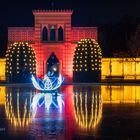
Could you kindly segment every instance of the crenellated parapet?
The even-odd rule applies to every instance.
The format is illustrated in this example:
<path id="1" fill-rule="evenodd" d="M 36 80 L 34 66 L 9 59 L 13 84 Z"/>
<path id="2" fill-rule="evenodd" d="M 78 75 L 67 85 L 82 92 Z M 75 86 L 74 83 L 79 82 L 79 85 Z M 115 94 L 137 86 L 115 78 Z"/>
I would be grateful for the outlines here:
<path id="1" fill-rule="evenodd" d="M 58 14 L 56 13 L 60 14 L 58 13 L 65 14 L 72 14 L 73 12 L 73 10 L 68 9 L 64 10 L 66 9 L 56 9 L 58 10 L 54 9 L 56 10 L 48 9 L 50 10 L 33 10 L 33 12 L 32 10 L 33 14 L 44 14 L 49 13 L 49 14 L 51 13 Z"/>

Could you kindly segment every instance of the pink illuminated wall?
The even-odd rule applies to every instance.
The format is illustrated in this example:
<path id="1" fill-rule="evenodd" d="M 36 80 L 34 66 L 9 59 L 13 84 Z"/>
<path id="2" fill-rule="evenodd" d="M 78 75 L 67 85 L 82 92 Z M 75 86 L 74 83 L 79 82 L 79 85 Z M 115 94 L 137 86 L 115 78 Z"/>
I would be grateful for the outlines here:
<path id="1" fill-rule="evenodd" d="M 23 41 L 34 42 L 34 27 L 8 27 L 8 42 Z"/>
<path id="2" fill-rule="evenodd" d="M 71 16 L 73 12 L 74 11 L 68 10 L 35 10 L 34 12 L 33 10 L 34 19 L 34 23 L 35 23 L 34 27 L 9 27 L 8 30 L 8 45 L 16 41 L 26 41 L 30 43 L 34 49 L 35 51 L 37 63 L 37 69 L 36 69 L 38 77 L 43 76 L 46 72 L 46 62 L 53 51 L 59 60 L 60 66 L 60 71 L 65 77 L 65 81 L 72 81 L 73 77 L 73 62 L 74 50 L 78 41 L 83 38 L 93 38 L 97 40 L 97 28 L 95 27 L 71 27 Z M 57 33 L 60 26 L 63 28 L 64 32 L 64 41 L 62 42 L 57 41 L 53 42 L 42 42 L 42 31 L 45 26 L 49 29 L 50 26 L 54 25 L 56 29 L 56 39 L 58 39 L 58 35 Z"/>
<path id="3" fill-rule="evenodd" d="M 81 39 L 86 38 L 92 38 L 96 40 L 97 40 L 97 27 L 72 27 L 72 41 L 76 43 Z"/>

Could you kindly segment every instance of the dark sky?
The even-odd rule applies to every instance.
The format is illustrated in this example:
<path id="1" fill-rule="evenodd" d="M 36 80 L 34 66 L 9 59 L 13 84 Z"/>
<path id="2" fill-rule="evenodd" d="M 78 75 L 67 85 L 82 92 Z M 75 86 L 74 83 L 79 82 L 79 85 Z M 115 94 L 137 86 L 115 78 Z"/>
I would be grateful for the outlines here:
<path id="1" fill-rule="evenodd" d="M 89 26 L 102 24 L 107 23 L 113 23 L 119 21 L 123 16 L 127 15 L 136 16 L 140 17 L 140 0 L 89 0 L 17 0 L 1 0 L 0 3 L 0 25 L 15 26 L 33 26 L 33 20 L 32 9 L 50 9 L 52 8 L 51 3 L 54 2 L 53 7 L 53 8 L 58 9 L 70 9 L 70 8 L 74 10 L 74 12 L 72 20 L 72 24 L 75 26 Z"/>

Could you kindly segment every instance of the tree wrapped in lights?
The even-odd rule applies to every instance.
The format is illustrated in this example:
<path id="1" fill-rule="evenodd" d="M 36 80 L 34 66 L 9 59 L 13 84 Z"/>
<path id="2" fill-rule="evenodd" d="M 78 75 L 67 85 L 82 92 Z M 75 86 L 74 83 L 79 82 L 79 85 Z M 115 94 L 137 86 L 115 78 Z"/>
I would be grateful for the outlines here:
<path id="1" fill-rule="evenodd" d="M 6 77 L 7 81 L 12 82 L 23 82 L 21 83 L 27 82 L 31 82 L 31 75 L 35 75 L 36 73 L 36 60 L 34 50 L 28 43 L 22 42 L 18 42 L 11 44 L 11 45 L 8 49 L 6 53 Z"/>
<path id="2" fill-rule="evenodd" d="M 73 72 L 73 81 L 76 82 L 99 82 L 101 79 L 101 60 L 102 56 L 101 49 L 98 43 L 93 39 L 81 39 L 78 43 L 76 48 L 75 51 L 74 57 Z"/>

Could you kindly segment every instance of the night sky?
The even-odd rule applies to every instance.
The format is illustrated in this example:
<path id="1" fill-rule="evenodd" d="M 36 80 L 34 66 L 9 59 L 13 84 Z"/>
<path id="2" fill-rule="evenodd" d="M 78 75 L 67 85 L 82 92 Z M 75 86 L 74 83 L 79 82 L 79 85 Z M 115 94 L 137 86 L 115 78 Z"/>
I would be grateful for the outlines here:
<path id="1" fill-rule="evenodd" d="M 107 23 L 111 23 L 119 21 L 124 15 L 140 16 L 140 1 L 136 0 L 17 0 L 4 0 L 0 1 L 0 25 L 15 26 L 33 26 L 33 20 L 32 9 L 51 9 L 52 7 L 55 9 L 73 9 L 74 11 L 72 23 L 75 26 L 89 26 L 102 24 Z"/>

